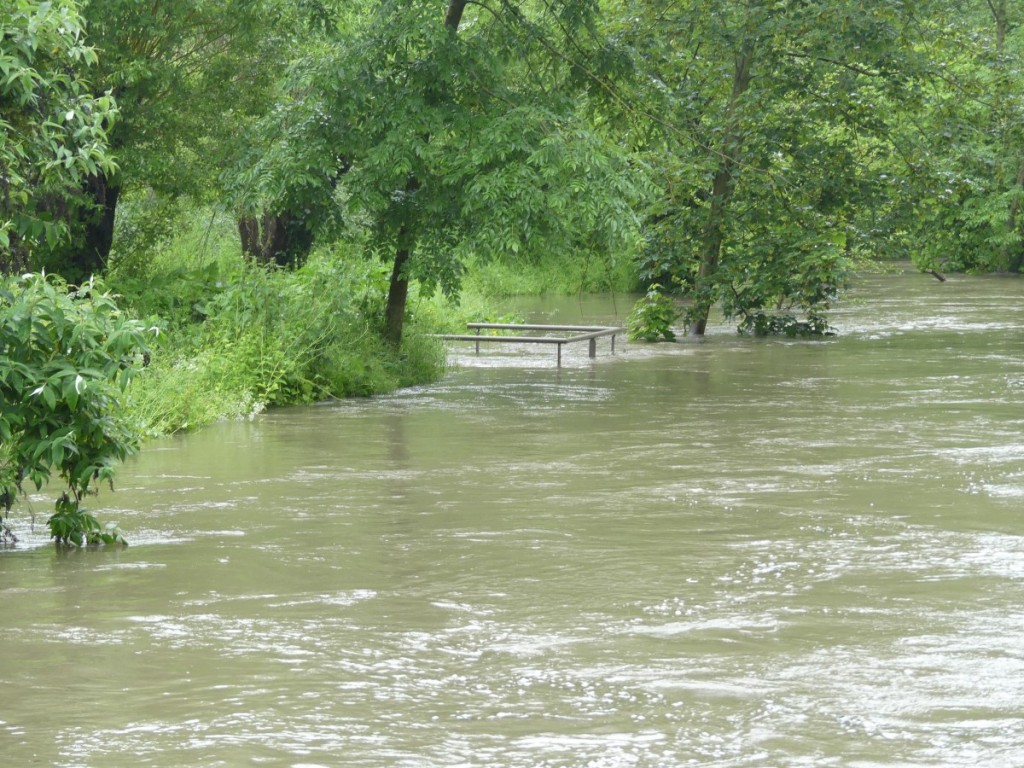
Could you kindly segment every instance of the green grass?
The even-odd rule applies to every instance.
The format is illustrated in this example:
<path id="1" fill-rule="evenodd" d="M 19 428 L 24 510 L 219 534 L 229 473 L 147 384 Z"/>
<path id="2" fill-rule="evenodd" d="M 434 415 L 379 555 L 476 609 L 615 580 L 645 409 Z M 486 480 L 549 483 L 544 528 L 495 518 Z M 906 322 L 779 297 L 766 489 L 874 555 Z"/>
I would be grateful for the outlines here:
<path id="1" fill-rule="evenodd" d="M 568 295 L 597 292 L 631 292 L 639 290 L 638 274 L 633 264 L 625 263 L 610 264 L 597 257 L 554 258 L 549 257 L 527 265 L 496 260 L 481 260 L 468 265 L 463 283 L 464 295 L 489 299 L 498 299 L 524 295 L 535 296 L 547 294 Z"/>
<path id="2" fill-rule="evenodd" d="M 148 365 L 132 383 L 128 403 L 134 418 L 150 436 L 197 428 L 212 422 L 249 417 L 271 407 L 307 403 L 330 398 L 373 395 L 440 378 L 447 362 L 443 345 L 430 334 L 441 328 L 443 308 L 411 298 L 412 313 L 400 350 L 384 342 L 376 324 L 383 313 L 387 274 L 380 264 L 340 247 L 319 249 L 301 268 L 288 270 L 262 266 L 242 258 L 233 229 L 215 216 L 194 215 L 172 238 L 161 241 L 147 258 L 125 257 L 115 262 L 108 277 L 130 310 L 162 330 Z"/>

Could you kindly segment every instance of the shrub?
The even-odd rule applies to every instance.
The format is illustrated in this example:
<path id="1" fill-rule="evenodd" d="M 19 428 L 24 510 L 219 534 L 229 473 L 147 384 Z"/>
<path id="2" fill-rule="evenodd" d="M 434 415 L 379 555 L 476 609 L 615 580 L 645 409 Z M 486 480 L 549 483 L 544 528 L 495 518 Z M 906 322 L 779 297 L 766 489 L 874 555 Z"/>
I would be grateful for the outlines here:
<path id="1" fill-rule="evenodd" d="M 823 316 L 812 312 L 807 314 L 806 320 L 800 320 L 792 314 L 781 313 L 777 314 L 758 313 L 746 315 L 738 327 L 738 333 L 743 334 L 750 334 L 761 337 L 773 335 L 782 335 L 792 338 L 821 338 L 835 335 L 834 331 Z"/>
<path id="2" fill-rule="evenodd" d="M 116 464 L 137 450 L 140 436 L 123 409 L 123 396 L 128 383 L 148 353 L 144 324 L 125 316 L 110 293 L 95 279 L 76 287 L 41 273 L 0 279 L 0 437 L 0 504 L 6 514 L 28 480 L 40 491 L 53 473 L 67 486 L 57 502 L 55 514 L 48 521 L 52 536 L 58 543 L 75 545 L 123 542 L 116 530 L 101 529 L 97 521 L 81 509 L 81 499 L 101 482 L 112 484 Z"/>
<path id="3" fill-rule="evenodd" d="M 663 340 L 673 341 L 676 337 L 671 325 L 679 318 L 679 312 L 672 298 L 662 293 L 661 285 L 653 284 L 644 297 L 637 301 L 627 321 L 628 335 L 631 340 L 642 340 L 652 342 Z"/>
<path id="4" fill-rule="evenodd" d="M 444 346 L 426 331 L 435 321 L 427 311 L 412 319 L 400 351 L 384 343 L 373 318 L 382 317 L 387 275 L 378 273 L 371 262 L 345 258 L 346 254 L 325 250 L 314 254 L 300 269 L 285 269 L 238 260 L 234 266 L 181 268 L 132 279 L 141 313 L 169 311 L 169 328 L 148 367 L 133 385 L 129 405 L 148 434 L 163 434 L 195 428 L 214 422 L 253 416 L 268 407 L 308 403 L 333 397 L 366 396 L 435 379 L 445 370 Z M 159 305 L 149 301 L 160 294 Z"/>

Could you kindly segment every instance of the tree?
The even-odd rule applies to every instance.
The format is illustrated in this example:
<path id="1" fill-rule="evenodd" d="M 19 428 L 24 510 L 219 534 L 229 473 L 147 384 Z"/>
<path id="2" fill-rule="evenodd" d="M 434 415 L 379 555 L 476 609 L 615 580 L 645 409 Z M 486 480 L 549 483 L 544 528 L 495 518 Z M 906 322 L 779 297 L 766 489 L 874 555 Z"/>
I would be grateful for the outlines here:
<path id="1" fill-rule="evenodd" d="M 114 528 L 102 529 L 97 521 L 80 507 L 81 500 L 101 482 L 112 483 L 116 464 L 137 449 L 140 436 L 123 412 L 121 397 L 148 350 L 143 325 L 121 313 L 112 297 L 95 280 L 76 288 L 55 277 L 29 274 L 0 280 L 0 507 L 7 513 L 27 481 L 40 490 L 53 473 L 66 485 L 48 522 L 53 538 L 62 544 L 113 543 L 122 541 Z"/>
<path id="2" fill-rule="evenodd" d="M 34 250 L 46 246 L 53 248 L 68 240 L 76 209 L 67 203 L 69 192 L 88 184 L 90 178 L 117 170 L 106 144 L 116 113 L 115 103 L 108 93 L 94 97 L 82 73 L 97 62 L 95 50 L 84 43 L 84 27 L 78 4 L 72 0 L 45 2 L 14 0 L 0 7 L 0 272 L 25 269 Z"/>
<path id="3" fill-rule="evenodd" d="M 309 252 L 317 236 L 336 237 L 341 219 L 334 196 L 339 175 L 347 169 L 338 161 L 336 147 L 320 145 L 316 131 L 308 130 L 308 122 L 328 119 L 315 98 L 309 98 L 307 75 L 321 58 L 332 56 L 332 46 L 367 13 L 367 2 L 298 2 L 280 2 L 281 13 L 288 20 L 276 22 L 276 36 L 288 42 L 279 48 L 277 71 L 265 81 L 266 101 L 263 109 L 244 125 L 234 127 L 240 139 L 231 144 L 230 160 L 218 179 L 226 194 L 225 202 L 236 214 L 243 253 L 260 263 L 286 266 L 298 264 Z M 302 140 L 291 141 L 301 133 Z"/>
<path id="4" fill-rule="evenodd" d="M 218 174 L 237 152 L 236 146 L 248 120 L 271 109 L 271 87 L 287 59 L 285 52 L 293 41 L 296 6 L 320 7 L 321 3 L 286 0 L 208 0 L 198 3 L 175 0 L 91 0 L 82 6 L 81 15 L 87 42 L 101 53 L 91 72 L 96 94 L 109 92 L 118 100 L 119 120 L 108 130 L 108 141 L 119 165 L 95 168 L 57 200 L 68 211 L 69 239 L 39 253 L 31 266 L 56 271 L 73 280 L 86 278 L 106 267 L 113 245 L 115 217 L 124 190 L 148 191 L 167 198 L 187 195 L 199 201 L 213 201 L 220 193 Z"/>
<path id="5" fill-rule="evenodd" d="M 623 150 L 585 121 L 575 69 L 592 49 L 600 49 L 593 25 L 594 4 L 581 0 L 534 3 L 471 4 L 462 0 L 385 0 L 368 8 L 366 15 L 309 67 L 295 72 L 290 108 L 274 123 L 276 152 L 264 156 L 252 175 L 270 180 L 300 176 L 321 199 L 342 201 L 351 220 L 360 222 L 370 250 L 390 260 L 390 279 L 382 326 L 385 337 L 399 345 L 411 280 L 455 294 L 468 252 L 524 258 L 542 251 L 586 248 L 608 253 L 633 248 L 636 220 L 631 205 L 638 195 L 638 179 Z"/>
<path id="6" fill-rule="evenodd" d="M 1024 196 L 1024 125 L 1020 118 L 1024 105 L 1019 73 L 1024 55 L 1024 14 L 1018 5 L 1000 0 L 978 0 L 972 3 L 939 3 L 924 29 L 932 66 L 916 82 L 920 93 L 913 110 L 898 109 L 901 142 L 907 147 L 911 163 L 887 170 L 907 190 L 906 201 L 899 211 L 907 252 L 922 269 L 1021 271 L 1024 266 L 1024 217 L 1020 214 Z"/>
<path id="7" fill-rule="evenodd" d="M 904 35 L 908 4 L 868 4 L 838 0 L 799 2 L 758 0 L 665 2 L 661 0 L 624 10 L 615 33 L 638 63 L 638 92 L 631 101 L 631 131 L 639 147 L 660 170 L 662 194 L 648 214 L 646 271 L 651 282 L 679 284 L 691 300 L 687 316 L 690 334 L 703 335 L 711 307 L 719 302 L 726 314 L 756 326 L 765 313 L 791 308 L 814 314 L 830 305 L 862 246 L 855 209 L 871 201 L 878 190 L 866 178 L 886 127 L 875 108 L 883 95 L 897 87 L 914 63 Z"/>

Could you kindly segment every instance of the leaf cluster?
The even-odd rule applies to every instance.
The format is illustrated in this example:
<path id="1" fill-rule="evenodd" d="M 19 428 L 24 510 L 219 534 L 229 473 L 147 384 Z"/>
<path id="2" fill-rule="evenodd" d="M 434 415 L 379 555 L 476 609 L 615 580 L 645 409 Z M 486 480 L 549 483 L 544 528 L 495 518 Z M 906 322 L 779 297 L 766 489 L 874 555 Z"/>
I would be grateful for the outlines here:
<path id="1" fill-rule="evenodd" d="M 587 250 L 625 255 L 635 248 L 639 220 L 632 205 L 642 196 L 641 176 L 619 143 L 591 127 L 583 108 L 577 68 L 587 57 L 595 4 L 579 0 L 543 3 L 468 4 L 458 30 L 446 26 L 441 4 L 434 2 L 384 2 L 373 5 L 331 43 L 293 66 L 279 103 L 265 121 L 261 149 L 235 178 L 235 199 L 243 210 L 278 209 L 296 210 L 332 231 L 366 239 L 370 251 L 387 258 L 398 248 L 412 252 L 406 276 L 454 295 L 468 261 L 499 257 L 527 260 L 550 254 Z"/>
<path id="2" fill-rule="evenodd" d="M 87 176 L 112 172 L 116 167 L 107 146 L 107 137 L 118 111 L 110 92 L 95 96 L 83 74 L 98 61 L 94 48 L 86 44 L 83 19 L 74 0 L 43 2 L 35 0 L 11 0 L 0 7 L 0 270 L 17 270 L 24 265 L 27 252 L 41 243 L 53 247 L 68 238 L 68 211 L 59 202 L 68 191 L 80 187 Z"/>
<path id="3" fill-rule="evenodd" d="M 0 284 L 0 500 L 7 511 L 28 481 L 39 491 L 52 475 L 57 475 L 66 486 L 66 493 L 76 504 L 100 482 L 112 483 L 116 465 L 137 449 L 140 435 L 123 410 L 123 397 L 130 381 L 148 353 L 148 332 L 141 323 L 127 316 L 99 281 L 71 287 L 60 279 L 39 273 L 5 278 Z"/>
<path id="4" fill-rule="evenodd" d="M 627 320 L 627 329 L 629 338 L 634 341 L 639 340 L 650 342 L 665 341 L 674 341 L 676 337 L 673 326 L 680 314 L 672 297 L 664 292 L 661 286 L 655 283 L 649 287 L 644 297 L 636 302 Z"/>
<path id="5" fill-rule="evenodd" d="M 791 314 L 786 313 L 778 314 L 756 312 L 745 316 L 737 329 L 742 334 L 749 334 L 760 337 L 769 336 L 784 336 L 791 338 L 817 339 L 835 335 L 834 331 L 823 315 L 816 313 L 809 313 L 806 319 L 802 320 Z"/>
<path id="6" fill-rule="evenodd" d="M 116 524 L 110 523 L 102 526 L 95 517 L 82 508 L 80 501 L 64 492 L 56 501 L 54 514 L 47 521 L 52 537 L 59 546 L 68 546 L 81 547 L 87 545 L 126 545 L 127 543 Z"/>
<path id="7" fill-rule="evenodd" d="M 697 328 L 711 306 L 719 303 L 727 316 L 741 317 L 790 307 L 821 312 L 830 305 L 855 265 L 879 254 L 879 215 L 895 190 L 878 178 L 878 168 L 892 154 L 890 117 L 895 100 L 909 100 L 915 81 L 928 62 L 910 41 L 918 3 L 866 4 L 852 0 L 767 0 L 755 2 L 656 2 L 625 8 L 609 20 L 607 29 L 643 76 L 622 82 L 615 123 L 634 140 L 636 152 L 647 161 L 659 192 L 645 214 L 643 271 L 650 284 L 676 285 L 693 300 L 687 315 Z"/>

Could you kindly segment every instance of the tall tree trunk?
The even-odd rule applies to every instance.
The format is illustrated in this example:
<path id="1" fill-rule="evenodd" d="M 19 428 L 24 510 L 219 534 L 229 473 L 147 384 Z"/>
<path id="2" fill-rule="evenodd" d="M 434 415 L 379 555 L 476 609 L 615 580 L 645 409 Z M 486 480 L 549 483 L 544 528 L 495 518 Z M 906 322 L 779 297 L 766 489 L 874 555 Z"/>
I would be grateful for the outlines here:
<path id="1" fill-rule="evenodd" d="M 1005 48 L 1005 42 L 1007 34 L 1009 30 L 1009 19 L 1006 0 L 986 0 L 996 26 L 996 38 L 997 50 L 1001 55 Z"/>
<path id="2" fill-rule="evenodd" d="M 691 312 L 690 335 L 704 336 L 710 310 L 715 301 L 714 279 L 717 272 L 723 246 L 725 218 L 734 189 L 734 177 L 739 164 L 739 156 L 743 143 L 740 106 L 739 101 L 749 87 L 755 47 L 753 41 L 747 40 L 736 59 L 730 100 L 725 117 L 725 130 L 720 146 L 719 166 L 713 179 L 709 200 L 709 210 L 701 236 L 702 249 L 700 265 L 694 286 L 695 304 Z"/>
<path id="3" fill-rule="evenodd" d="M 385 312 L 384 337 L 396 347 L 401 344 L 409 285 L 408 269 L 413 245 L 413 237 L 404 223 L 399 230 L 394 262 L 389 287 Z M 444 23 L 450 34 L 454 36 L 458 29 L 465 7 L 470 0 L 449 0 Z M 410 176 L 405 187 L 406 194 L 413 194 L 419 187 L 419 180 L 414 176 Z"/>
<path id="4" fill-rule="evenodd" d="M 451 33 L 457 32 L 465 7 L 470 0 L 449 0 L 448 6 L 445 19 L 445 25 Z"/>
<path id="5" fill-rule="evenodd" d="M 689 335 L 704 336 L 711 308 L 715 300 L 713 284 L 721 254 L 724 237 L 724 219 L 733 188 L 732 180 L 736 162 L 727 156 L 722 158 L 721 165 L 713 180 L 708 217 L 702 230 L 701 238 L 702 246 L 702 257 L 695 285 L 695 304 L 689 329 Z"/>
<path id="6" fill-rule="evenodd" d="M 410 258 L 410 250 L 404 246 L 397 247 L 390 281 L 385 314 L 385 324 L 384 333 L 385 339 L 396 347 L 400 345 L 404 326 L 405 309 L 407 301 L 409 282 L 407 271 Z"/>
<path id="7" fill-rule="evenodd" d="M 400 346 L 404 324 L 404 318 L 409 286 L 409 270 L 415 238 L 409 227 L 410 222 L 403 222 L 397 234 L 395 257 L 389 285 L 385 314 L 384 335 L 386 340 L 396 346 Z M 407 197 L 414 194 L 419 188 L 419 183 L 415 176 L 409 176 L 404 190 Z"/>
<path id="8" fill-rule="evenodd" d="M 94 208 L 82 210 L 76 217 L 82 229 L 81 247 L 74 249 L 67 258 L 68 273 L 64 276 L 73 280 L 85 279 L 103 270 L 108 262 L 112 247 L 117 206 L 121 192 L 120 184 L 112 182 L 108 177 L 102 174 L 88 176 L 83 189 L 86 198 L 93 204 Z"/>
<path id="9" fill-rule="evenodd" d="M 122 191 L 120 184 L 113 183 L 104 175 L 90 177 L 90 187 L 93 191 L 93 197 L 97 204 L 101 206 L 97 219 L 87 233 L 87 245 L 95 255 L 96 263 L 94 268 L 99 269 L 105 266 L 109 259 L 113 242 L 117 205 Z"/>

